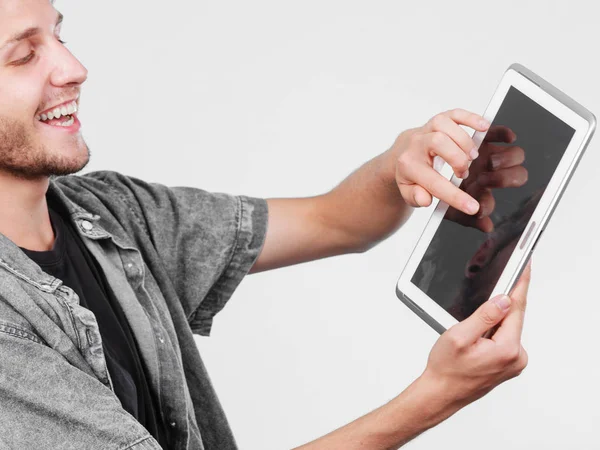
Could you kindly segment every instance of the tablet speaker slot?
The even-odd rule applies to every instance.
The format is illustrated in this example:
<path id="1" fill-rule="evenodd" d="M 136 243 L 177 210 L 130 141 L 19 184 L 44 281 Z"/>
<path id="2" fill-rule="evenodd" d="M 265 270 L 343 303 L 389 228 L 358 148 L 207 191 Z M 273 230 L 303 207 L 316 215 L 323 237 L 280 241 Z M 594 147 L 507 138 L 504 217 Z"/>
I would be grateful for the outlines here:
<path id="1" fill-rule="evenodd" d="M 537 222 L 533 221 L 530 226 L 519 248 L 522 250 L 525 246 L 529 239 L 534 229 L 535 229 L 536 223 Z"/>

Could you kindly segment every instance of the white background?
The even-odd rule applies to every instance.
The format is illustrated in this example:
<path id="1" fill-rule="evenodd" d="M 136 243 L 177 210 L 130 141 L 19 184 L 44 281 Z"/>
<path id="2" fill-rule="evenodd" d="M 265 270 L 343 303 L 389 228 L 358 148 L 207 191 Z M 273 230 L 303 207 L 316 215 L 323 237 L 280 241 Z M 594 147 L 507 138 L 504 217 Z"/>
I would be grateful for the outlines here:
<path id="1" fill-rule="evenodd" d="M 595 50 L 599 37 L 596 2 L 520 1 L 488 2 L 306 0 L 302 2 L 263 1 L 103 1 L 58 0 L 56 6 L 65 14 L 63 38 L 90 71 L 81 102 L 82 128 L 94 156 L 88 170 L 110 169 L 170 185 L 191 185 L 214 191 L 265 197 L 307 196 L 326 192 L 362 163 L 388 148 L 401 130 L 421 124 L 435 113 L 458 106 L 482 113 L 506 67 L 520 61 L 593 111 L 600 114 L 599 67 Z M 421 209 L 397 234 L 366 254 L 340 257 L 246 277 L 225 310 L 216 317 L 212 336 L 197 341 L 241 448 L 266 450 L 289 448 L 310 441 L 364 414 L 394 397 L 421 373 L 437 334 L 395 298 L 395 282 L 428 212 Z M 531 363 L 521 377 L 504 385 L 406 446 L 411 449 L 597 449 L 599 387 L 597 262 L 600 246 L 597 229 L 597 188 L 600 140 L 592 143 L 536 250 L 524 341 Z"/>

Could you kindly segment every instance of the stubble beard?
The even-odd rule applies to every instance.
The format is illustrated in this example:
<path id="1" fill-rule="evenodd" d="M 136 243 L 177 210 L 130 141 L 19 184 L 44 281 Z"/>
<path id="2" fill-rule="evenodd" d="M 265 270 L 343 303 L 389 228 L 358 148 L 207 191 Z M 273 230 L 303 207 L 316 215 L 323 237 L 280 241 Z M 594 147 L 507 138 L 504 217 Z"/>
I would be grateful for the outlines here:
<path id="1" fill-rule="evenodd" d="M 33 135 L 22 122 L 14 119 L 0 118 L 0 172 L 4 172 L 21 179 L 31 180 L 46 177 L 72 174 L 80 171 L 88 164 L 90 157 L 89 148 L 80 136 L 74 137 L 72 145 L 78 145 L 77 156 L 68 156 L 60 154 L 48 146 L 38 142 Z"/>

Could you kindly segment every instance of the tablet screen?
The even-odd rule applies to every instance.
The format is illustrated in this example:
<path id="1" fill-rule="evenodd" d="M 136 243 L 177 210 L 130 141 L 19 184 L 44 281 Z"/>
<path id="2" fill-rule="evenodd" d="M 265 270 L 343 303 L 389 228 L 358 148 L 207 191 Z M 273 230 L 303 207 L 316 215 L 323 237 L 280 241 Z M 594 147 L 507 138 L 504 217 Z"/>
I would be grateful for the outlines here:
<path id="1" fill-rule="evenodd" d="M 491 212 L 487 217 L 479 218 L 468 216 L 454 209 L 449 208 L 416 270 L 411 281 L 455 318 L 460 321 L 472 314 L 490 296 L 542 195 L 572 138 L 575 130 L 529 98 L 513 86 L 509 90 L 479 150 L 479 156 L 471 165 L 468 176 L 459 186 L 479 201 L 483 208 Z"/>

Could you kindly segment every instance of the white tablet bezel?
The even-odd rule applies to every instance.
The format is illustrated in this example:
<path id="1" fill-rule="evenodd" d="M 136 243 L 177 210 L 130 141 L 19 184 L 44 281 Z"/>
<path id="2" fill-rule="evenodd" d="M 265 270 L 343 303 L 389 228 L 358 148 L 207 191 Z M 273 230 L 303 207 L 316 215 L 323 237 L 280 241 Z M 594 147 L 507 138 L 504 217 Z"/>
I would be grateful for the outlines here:
<path id="1" fill-rule="evenodd" d="M 584 109 L 551 86 L 521 66 L 514 64 L 506 71 L 483 116 L 492 123 L 510 87 L 514 87 L 574 129 L 575 133 L 529 221 L 503 272 L 490 297 L 503 293 L 509 293 L 525 265 L 536 241 L 548 220 L 583 152 L 595 128 L 595 118 L 586 109 L 587 117 L 583 117 L 565 104 L 570 101 L 580 109 Z M 457 323 L 456 319 L 410 281 L 448 208 L 446 203 L 438 201 L 397 283 L 397 295 L 434 328 L 440 333 Z M 485 137 L 485 132 L 476 132 L 473 137 L 478 148 Z M 452 169 L 446 164 L 441 173 L 449 177 Z M 453 174 L 451 182 L 457 186 L 463 181 Z"/>

